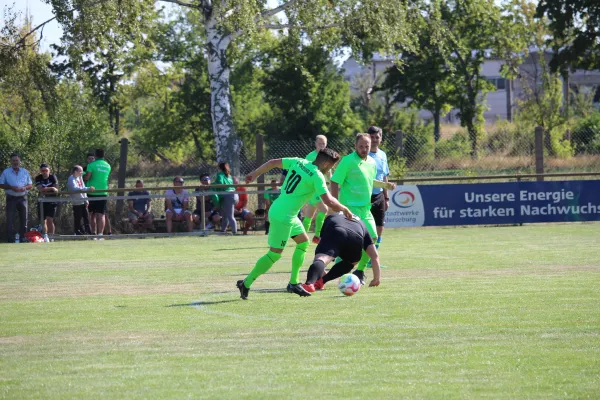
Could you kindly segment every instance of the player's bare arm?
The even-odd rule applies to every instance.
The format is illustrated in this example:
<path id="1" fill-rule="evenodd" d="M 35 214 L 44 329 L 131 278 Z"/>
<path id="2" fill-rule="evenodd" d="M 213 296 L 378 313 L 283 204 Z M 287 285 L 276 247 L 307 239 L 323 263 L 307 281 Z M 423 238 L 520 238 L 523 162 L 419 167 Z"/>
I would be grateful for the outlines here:
<path id="1" fill-rule="evenodd" d="M 336 199 L 340 198 L 339 197 L 339 184 L 335 182 L 332 181 L 330 184 L 330 190 L 331 196 L 332 196 Z"/>
<path id="2" fill-rule="evenodd" d="M 373 275 L 373 278 L 369 284 L 370 287 L 379 286 L 380 282 L 380 265 L 379 256 L 377 251 L 375 245 L 370 245 L 366 250 L 367 255 L 371 258 L 371 263 Z"/>
<path id="3" fill-rule="evenodd" d="M 268 161 L 255 170 L 248 174 L 245 179 L 246 183 L 250 183 L 254 181 L 257 177 L 262 175 L 272 169 L 277 168 L 283 168 L 282 161 L 281 157 L 278 159 L 272 159 Z"/>
<path id="4" fill-rule="evenodd" d="M 324 193 L 321 197 L 322 202 L 336 212 L 342 212 L 346 218 L 352 219 L 353 215 L 352 213 L 348 208 L 343 205 L 334 197 L 329 193 Z"/>
<path id="5" fill-rule="evenodd" d="M 393 190 L 396 188 L 396 184 L 392 182 L 374 180 L 374 187 L 377 188 L 381 188 L 389 190 Z"/>

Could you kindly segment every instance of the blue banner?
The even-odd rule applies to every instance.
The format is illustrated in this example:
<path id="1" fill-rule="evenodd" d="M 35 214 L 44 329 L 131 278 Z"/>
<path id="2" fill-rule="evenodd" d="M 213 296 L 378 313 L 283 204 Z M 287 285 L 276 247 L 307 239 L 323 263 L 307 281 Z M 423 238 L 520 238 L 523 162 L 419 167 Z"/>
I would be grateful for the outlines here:
<path id="1" fill-rule="evenodd" d="M 390 201 L 385 220 L 385 227 L 429 226 L 532 223 L 559 222 L 600 221 L 600 180 L 595 180 L 582 181 L 517 182 L 503 183 L 420 185 L 399 185 L 393 192 L 389 193 Z"/>

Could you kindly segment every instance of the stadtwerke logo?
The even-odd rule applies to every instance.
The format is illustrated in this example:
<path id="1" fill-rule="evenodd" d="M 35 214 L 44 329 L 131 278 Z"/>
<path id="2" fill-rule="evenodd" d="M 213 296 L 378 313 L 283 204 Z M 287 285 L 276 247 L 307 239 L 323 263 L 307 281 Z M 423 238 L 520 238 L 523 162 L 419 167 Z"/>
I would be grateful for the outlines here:
<path id="1" fill-rule="evenodd" d="M 396 192 L 392 197 L 392 201 L 397 207 L 402 208 L 408 208 L 412 207 L 415 201 L 415 196 L 412 192 L 408 191 L 399 191 L 401 192 Z"/>

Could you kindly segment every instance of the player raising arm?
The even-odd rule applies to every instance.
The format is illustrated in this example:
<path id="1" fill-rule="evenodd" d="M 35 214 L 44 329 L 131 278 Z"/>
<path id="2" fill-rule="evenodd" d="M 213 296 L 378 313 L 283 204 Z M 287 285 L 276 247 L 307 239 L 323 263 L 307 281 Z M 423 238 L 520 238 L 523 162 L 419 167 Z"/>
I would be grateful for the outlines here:
<path id="1" fill-rule="evenodd" d="M 281 187 L 281 194 L 271 207 L 269 212 L 270 226 L 268 237 L 269 251 L 257 261 L 253 269 L 244 280 L 239 280 L 236 285 L 240 291 L 241 298 L 246 300 L 251 286 L 258 277 L 268 271 L 275 262 L 279 260 L 288 241 L 291 237 L 296 243 L 296 247 L 292 256 L 292 271 L 290 281 L 287 287 L 288 292 L 296 293 L 301 296 L 310 296 L 299 282 L 299 273 L 302 266 L 309 243 L 309 239 L 302 224 L 297 215 L 301 208 L 311 196 L 319 195 L 324 203 L 333 210 L 341 212 L 349 218 L 353 217 L 351 211 L 335 199 L 328 191 L 323 174 L 328 172 L 340 159 L 339 154 L 331 149 L 323 149 L 313 162 L 298 158 L 273 159 L 267 162 L 246 176 L 246 183 L 251 183 L 259 176 L 274 168 L 288 169 L 288 173 Z"/>

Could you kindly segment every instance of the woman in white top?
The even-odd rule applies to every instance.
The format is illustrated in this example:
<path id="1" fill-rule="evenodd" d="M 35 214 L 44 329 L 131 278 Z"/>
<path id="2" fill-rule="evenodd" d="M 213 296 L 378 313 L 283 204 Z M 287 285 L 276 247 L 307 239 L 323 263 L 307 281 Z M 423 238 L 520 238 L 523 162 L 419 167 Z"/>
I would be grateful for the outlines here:
<path id="1" fill-rule="evenodd" d="M 94 187 L 86 187 L 82 179 L 83 169 L 80 165 L 75 165 L 72 170 L 72 175 L 68 178 L 67 185 L 68 192 L 77 192 L 70 195 L 73 199 L 72 203 L 74 219 L 74 231 L 75 235 L 81 235 L 86 234 L 91 235 L 91 231 L 88 210 L 87 191 L 95 191 Z M 83 218 L 83 231 L 82 228 L 81 221 Z"/>

